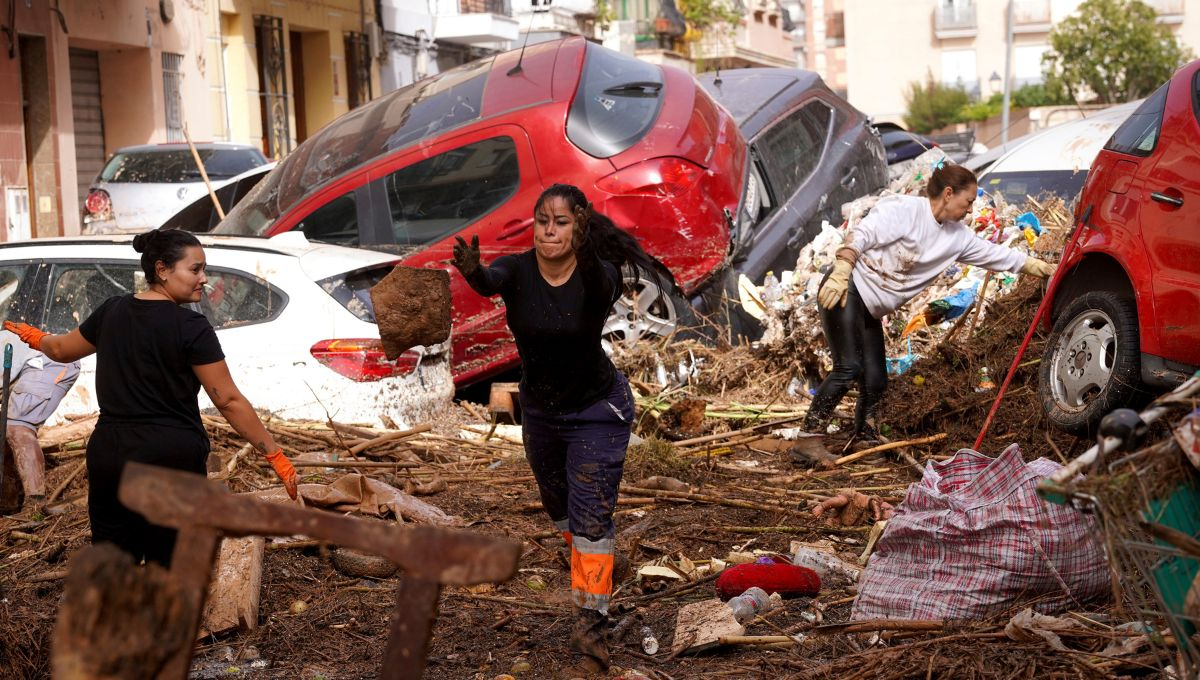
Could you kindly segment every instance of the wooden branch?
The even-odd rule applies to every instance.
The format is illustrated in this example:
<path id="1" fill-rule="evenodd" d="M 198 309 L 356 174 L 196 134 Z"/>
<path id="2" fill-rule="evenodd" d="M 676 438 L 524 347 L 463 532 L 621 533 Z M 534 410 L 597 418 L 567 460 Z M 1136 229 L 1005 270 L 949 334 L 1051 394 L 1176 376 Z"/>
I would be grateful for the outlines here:
<path id="1" fill-rule="evenodd" d="M 675 447 L 680 448 L 711 442 L 732 439 L 757 432 L 760 430 L 777 426 L 797 421 L 805 416 L 793 416 L 729 432 L 710 435 L 679 441 L 673 443 Z"/>
<path id="2" fill-rule="evenodd" d="M 832 463 L 835 465 L 842 465 L 862 458 L 872 454 L 894 449 L 932 443 L 945 439 L 948 435 L 945 432 L 927 437 L 915 439 L 892 442 L 873 447 L 839 458 Z"/>
<path id="3" fill-rule="evenodd" d="M 404 439 L 422 433 L 431 431 L 433 427 L 429 424 L 424 424 L 409 430 L 389 433 L 381 435 L 362 443 L 355 445 L 348 450 L 351 455 L 356 455 L 366 450 L 384 443 Z"/>
<path id="4" fill-rule="evenodd" d="M 46 499 L 45 504 L 53 503 L 70 484 L 86 467 L 86 461 L 79 461 L 75 467 L 59 485 L 52 492 Z"/>
<path id="5" fill-rule="evenodd" d="M 779 505 L 770 505 L 695 493 L 643 489 L 622 484 L 619 491 L 624 494 L 663 499 L 682 500 L 698 502 L 737 508 L 750 509 L 770 512 L 787 511 L 796 512 L 796 508 Z"/>

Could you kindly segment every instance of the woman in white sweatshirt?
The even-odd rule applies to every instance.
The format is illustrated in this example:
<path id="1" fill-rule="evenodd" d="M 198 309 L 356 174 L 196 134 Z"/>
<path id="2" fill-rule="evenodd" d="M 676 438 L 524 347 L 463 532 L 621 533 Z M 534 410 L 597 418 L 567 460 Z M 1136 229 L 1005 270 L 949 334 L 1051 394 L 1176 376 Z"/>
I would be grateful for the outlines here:
<path id="1" fill-rule="evenodd" d="M 890 196 L 882 199 L 860 223 L 846 233 L 843 246 L 837 251 L 835 264 L 818 291 L 823 329 L 834 360 L 834 368 L 817 390 L 803 426 L 807 431 L 824 433 L 833 412 L 854 381 L 860 384 L 855 416 L 854 438 L 861 441 L 877 440 L 875 412 L 887 386 L 884 333 L 880 319 L 912 299 L 956 261 L 996 271 L 1016 271 L 1044 278 L 1054 273 L 1053 265 L 975 236 L 961 221 L 969 214 L 977 192 L 976 175 L 962 166 L 945 164 L 933 171 L 927 186 L 927 196 Z"/>

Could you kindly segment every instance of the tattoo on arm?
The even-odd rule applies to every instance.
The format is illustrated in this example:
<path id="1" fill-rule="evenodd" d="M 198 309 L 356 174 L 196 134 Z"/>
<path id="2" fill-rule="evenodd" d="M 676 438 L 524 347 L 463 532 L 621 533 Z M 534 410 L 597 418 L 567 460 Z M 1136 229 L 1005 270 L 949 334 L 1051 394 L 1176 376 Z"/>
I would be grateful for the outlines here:
<path id="1" fill-rule="evenodd" d="M 267 448 L 265 441 L 258 441 L 255 445 L 264 455 L 270 453 Z"/>

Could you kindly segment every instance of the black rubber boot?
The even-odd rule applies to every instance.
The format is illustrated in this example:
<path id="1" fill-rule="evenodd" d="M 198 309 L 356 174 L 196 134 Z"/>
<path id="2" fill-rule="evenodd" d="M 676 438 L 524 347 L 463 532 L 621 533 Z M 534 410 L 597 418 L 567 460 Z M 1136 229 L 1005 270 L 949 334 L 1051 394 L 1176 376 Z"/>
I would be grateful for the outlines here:
<path id="1" fill-rule="evenodd" d="M 607 636 L 608 624 L 608 616 L 597 611 L 589 609 L 579 609 L 570 632 L 569 645 L 571 651 L 580 655 L 580 659 L 566 668 L 560 677 L 573 678 L 585 678 L 603 675 L 609 667 L 609 653 Z"/>

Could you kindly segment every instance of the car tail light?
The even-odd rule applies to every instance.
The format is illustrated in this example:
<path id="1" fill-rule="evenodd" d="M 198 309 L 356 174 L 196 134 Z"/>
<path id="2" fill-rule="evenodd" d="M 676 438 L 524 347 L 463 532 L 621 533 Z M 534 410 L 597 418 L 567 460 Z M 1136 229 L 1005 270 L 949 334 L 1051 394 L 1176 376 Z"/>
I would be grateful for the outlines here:
<path id="1" fill-rule="evenodd" d="M 88 194 L 84 204 L 85 209 L 89 216 L 104 217 L 108 217 L 111 213 L 112 206 L 110 197 L 108 193 L 101 189 L 92 189 Z"/>
<path id="2" fill-rule="evenodd" d="M 699 181 L 704 172 L 703 168 L 681 158 L 675 157 L 662 157 L 648 160 L 620 170 L 599 180 L 596 185 L 600 189 L 611 194 L 626 195 L 672 196 L 688 190 Z"/>
<path id="3" fill-rule="evenodd" d="M 336 339 L 320 341 L 311 347 L 310 352 L 317 361 L 341 375 L 357 382 L 369 382 L 412 373 L 419 364 L 420 356 L 416 351 L 407 351 L 394 361 L 386 359 L 380 339 Z"/>

